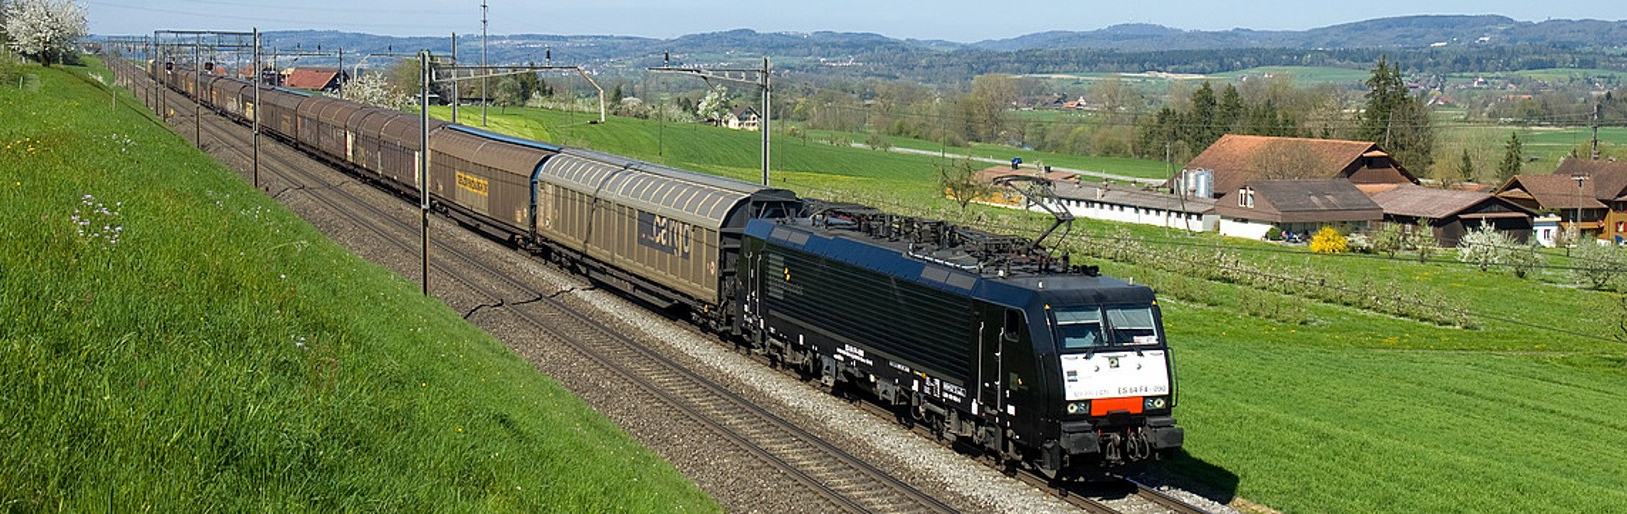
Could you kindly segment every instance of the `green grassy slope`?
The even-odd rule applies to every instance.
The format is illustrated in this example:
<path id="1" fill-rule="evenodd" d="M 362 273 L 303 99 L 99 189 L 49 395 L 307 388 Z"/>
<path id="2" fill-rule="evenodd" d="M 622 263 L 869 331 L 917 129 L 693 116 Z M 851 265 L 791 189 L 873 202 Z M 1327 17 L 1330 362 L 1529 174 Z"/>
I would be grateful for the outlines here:
<path id="1" fill-rule="evenodd" d="M 1362 309 L 1100 259 L 1104 273 L 1149 284 L 1159 291 L 1179 371 L 1181 402 L 1176 415 L 1187 430 L 1186 454 L 1166 466 L 1285 512 L 1386 513 L 1437 512 L 1586 512 L 1615 510 L 1627 500 L 1618 478 L 1627 475 L 1627 454 L 1610 442 L 1627 440 L 1627 427 L 1615 413 L 1627 412 L 1627 401 L 1614 392 L 1627 388 L 1627 345 L 1598 339 L 1617 336 L 1613 320 L 1626 316 L 1615 294 L 1578 289 L 1562 269 L 1539 270 L 1529 280 L 1457 264 L 1449 253 L 1439 262 L 1322 256 L 1289 247 L 1134 225 L 1080 219 L 1074 238 L 1136 238 L 1151 252 L 1197 251 L 1208 263 L 1221 247 L 1234 259 L 1286 275 L 1324 274 L 1342 279 L 1369 295 L 1405 299 L 1424 294 L 1442 298 L 1477 315 L 1478 329 L 1445 327 Z M 786 175 L 815 187 L 787 184 L 802 192 L 869 201 L 889 210 L 956 218 L 960 211 L 937 195 L 934 176 L 872 150 L 823 146 Z M 702 127 L 667 127 L 661 154 L 654 126 L 617 118 L 606 125 L 568 128 L 573 144 L 740 178 L 755 178 L 756 135 Z M 1036 234 L 1045 221 L 1015 211 L 974 206 L 968 215 L 990 225 Z M 523 116 L 561 128 L 564 114 L 540 112 Z M 892 163 L 858 175 L 849 168 L 854 162 Z M 801 141 L 775 144 L 777 155 L 791 154 Z M 1551 251 L 1549 265 L 1568 265 L 1561 253 Z"/>
<path id="2" fill-rule="evenodd" d="M 7 510 L 212 511 L 507 511 L 511 512 L 714 511 L 719 508 L 691 483 L 600 415 L 438 301 L 420 296 L 414 284 L 350 254 L 151 119 L 131 96 L 121 93 L 115 112 L 107 89 L 83 76 L 106 70 L 24 67 L 42 79 L 39 93 L 0 84 L 0 355 L 0 502 Z"/>

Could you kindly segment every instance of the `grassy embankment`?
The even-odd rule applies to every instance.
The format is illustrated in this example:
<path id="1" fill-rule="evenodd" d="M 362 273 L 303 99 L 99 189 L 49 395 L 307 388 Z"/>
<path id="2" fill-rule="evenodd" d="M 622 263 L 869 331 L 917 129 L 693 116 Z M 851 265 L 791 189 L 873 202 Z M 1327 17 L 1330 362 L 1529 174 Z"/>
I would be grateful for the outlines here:
<path id="1" fill-rule="evenodd" d="M 1075 237 L 1114 238 L 1121 228 L 1156 252 L 1201 246 L 1223 247 L 1242 262 L 1287 274 L 1326 273 L 1357 285 L 1362 294 L 1403 298 L 1425 293 L 1443 297 L 1476 315 L 1477 330 L 1445 327 L 1333 303 L 1315 301 L 1231 283 L 1191 279 L 1166 271 L 1096 260 L 1105 273 L 1155 285 L 1163 296 L 1167 327 L 1177 355 L 1182 396 L 1177 416 L 1188 431 L 1187 454 L 1167 466 L 1285 512 L 1607 512 L 1627 503 L 1619 478 L 1627 475 L 1627 449 L 1608 442 L 1627 440 L 1627 423 L 1614 413 L 1627 412 L 1627 399 L 1615 393 L 1627 389 L 1627 345 L 1598 339 L 1615 337 L 1614 321 L 1624 316 L 1616 295 L 1576 288 L 1562 269 L 1539 270 L 1531 280 L 1461 265 L 1449 254 L 1431 262 L 1312 255 L 1304 249 L 1081 219 Z M 775 146 L 776 182 L 804 192 L 871 201 L 893 210 L 955 216 L 959 210 L 937 195 L 933 162 L 873 151 L 779 139 Z M 655 124 L 618 118 L 605 125 L 570 125 L 562 113 L 520 110 L 513 117 L 544 126 L 574 144 L 693 169 L 749 179 L 756 178 L 757 134 L 691 126 L 665 128 L 664 154 L 657 154 Z M 995 223 L 1036 228 L 1042 221 L 1011 211 L 973 206 L 972 214 Z M 1280 319 L 1251 315 L 1262 301 L 1293 313 Z M 1183 299 L 1167 286 L 1185 280 Z M 1569 264 L 1561 254 L 1552 254 L 1550 265 Z"/>
<path id="2" fill-rule="evenodd" d="M 86 75 L 112 76 L 103 69 L 25 67 L 20 71 L 39 77 L 37 93 L 0 84 L 0 329 L 0 498 L 5 510 L 134 511 L 514 511 L 519 512 L 716 511 L 716 504 L 647 449 L 493 339 L 399 276 L 351 255 L 153 120 L 132 96 L 121 92 L 114 111 L 108 89 Z"/>

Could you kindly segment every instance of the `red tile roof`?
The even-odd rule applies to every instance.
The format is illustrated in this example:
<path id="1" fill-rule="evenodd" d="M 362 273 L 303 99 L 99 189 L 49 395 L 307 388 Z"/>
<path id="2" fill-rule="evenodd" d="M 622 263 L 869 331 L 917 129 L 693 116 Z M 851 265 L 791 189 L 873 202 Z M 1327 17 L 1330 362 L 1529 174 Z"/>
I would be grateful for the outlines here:
<path id="1" fill-rule="evenodd" d="M 287 87 L 299 89 L 319 90 L 325 88 L 334 81 L 339 72 L 336 68 L 301 67 L 295 69 L 289 74 L 284 83 Z"/>
<path id="2" fill-rule="evenodd" d="M 1383 208 L 1384 214 L 1441 220 L 1456 215 L 1488 200 L 1507 204 L 1511 208 L 1523 213 L 1524 209 L 1518 207 L 1504 199 L 1496 197 L 1488 193 L 1430 188 L 1411 185 L 1404 185 L 1374 194 L 1371 198 Z"/>
<path id="3" fill-rule="evenodd" d="M 1343 140 L 1274 137 L 1226 134 L 1186 165 L 1186 169 L 1214 169 L 1215 179 L 1215 193 L 1222 194 L 1234 191 L 1245 183 L 1274 173 L 1267 169 L 1272 159 L 1295 161 L 1294 167 L 1308 171 L 1313 176 L 1297 177 L 1271 177 L 1276 179 L 1289 178 L 1326 179 L 1347 177 L 1346 172 L 1354 168 L 1361 168 L 1361 158 L 1386 158 L 1390 155 L 1375 143 Z M 1417 182 L 1415 178 L 1396 162 L 1399 177 L 1410 182 Z"/>
<path id="4" fill-rule="evenodd" d="M 1553 175 L 1569 178 L 1577 174 L 1588 176 L 1590 180 L 1583 181 L 1593 183 L 1591 189 L 1595 199 L 1602 201 L 1611 201 L 1623 196 L 1627 196 L 1627 162 L 1608 160 L 1596 160 L 1576 158 L 1568 158 L 1563 161 Z M 1571 183 L 1574 187 L 1574 178 Z"/>
<path id="5" fill-rule="evenodd" d="M 1569 175 L 1517 175 L 1498 190 L 1496 195 L 1513 200 L 1533 200 L 1539 209 L 1602 209 L 1607 207 L 1595 197 L 1593 180 L 1583 180 L 1581 186 Z"/>

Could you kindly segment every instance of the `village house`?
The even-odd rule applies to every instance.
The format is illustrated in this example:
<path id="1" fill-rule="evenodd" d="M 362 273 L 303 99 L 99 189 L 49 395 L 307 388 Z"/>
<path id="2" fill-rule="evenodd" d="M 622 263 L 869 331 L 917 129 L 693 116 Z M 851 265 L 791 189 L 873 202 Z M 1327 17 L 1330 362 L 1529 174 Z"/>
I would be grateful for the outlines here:
<path id="1" fill-rule="evenodd" d="M 1246 183 L 1258 180 L 1284 180 L 1301 179 L 1322 180 L 1340 178 L 1354 184 L 1405 183 L 1418 184 L 1419 180 L 1376 143 L 1338 140 L 1274 137 L 1227 134 L 1190 161 L 1184 170 L 1210 170 L 1213 176 L 1212 195 L 1219 196 L 1234 193 Z M 1167 186 L 1174 188 L 1179 186 L 1172 181 Z"/>
<path id="2" fill-rule="evenodd" d="M 1382 210 L 1385 223 L 1399 223 L 1405 232 L 1410 233 L 1427 229 L 1442 247 L 1455 248 L 1465 234 L 1484 225 L 1489 225 L 1523 243 L 1529 241 L 1533 233 L 1534 213 L 1507 199 L 1483 192 L 1428 188 L 1413 185 L 1371 184 L 1359 186 Z"/>
<path id="3" fill-rule="evenodd" d="M 736 130 L 756 131 L 759 130 L 760 115 L 752 107 L 746 106 L 742 106 L 725 113 L 719 121 L 719 125 L 728 128 Z"/>
<path id="4" fill-rule="evenodd" d="M 1574 225 L 1583 237 L 1616 244 L 1627 244 L 1627 163 L 1613 161 L 1570 158 L 1564 160 L 1552 175 L 1517 175 L 1499 188 L 1496 194 L 1529 210 L 1558 216 L 1559 221 L 1555 229 L 1564 231 Z M 1539 230 L 1538 241 L 1551 238 L 1544 238 Z"/>
<path id="5" fill-rule="evenodd" d="M 1223 235 L 1264 240 L 1275 227 L 1289 238 L 1307 238 L 1325 226 L 1332 226 L 1346 232 L 1365 232 L 1384 219 L 1383 209 L 1345 177 L 1321 180 L 1254 180 L 1246 182 L 1224 194 L 1215 202 L 1215 214 L 1219 215 L 1218 231 Z"/>
<path id="6" fill-rule="evenodd" d="M 287 76 L 283 83 L 286 87 L 300 89 L 329 92 L 330 93 L 337 92 L 342 81 L 348 79 L 348 74 L 337 68 L 323 67 L 296 67 Z"/>

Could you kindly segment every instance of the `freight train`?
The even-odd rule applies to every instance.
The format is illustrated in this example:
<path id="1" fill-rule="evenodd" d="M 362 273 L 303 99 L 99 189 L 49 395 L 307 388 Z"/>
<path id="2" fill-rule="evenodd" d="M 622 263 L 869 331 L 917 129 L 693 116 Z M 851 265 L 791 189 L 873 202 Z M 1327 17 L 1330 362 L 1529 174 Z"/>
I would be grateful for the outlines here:
<path id="1" fill-rule="evenodd" d="M 249 82 L 148 62 L 148 76 L 242 122 L 256 114 L 270 133 L 352 174 L 416 200 L 420 173 L 427 173 L 431 208 L 466 225 L 691 322 L 830 388 L 862 390 L 909 422 L 921 424 L 971 447 L 1056 478 L 1087 469 L 1110 469 L 1176 451 L 1185 436 L 1172 415 L 1177 399 L 1175 370 L 1154 291 L 1055 258 L 1030 240 L 857 206 L 804 200 L 791 191 L 736 181 L 582 149 L 511 137 L 453 123 L 430 122 L 428 170 L 420 169 L 419 116 L 286 89 L 261 86 L 257 105 Z M 137 64 L 116 60 L 123 73 L 142 73 Z"/>

